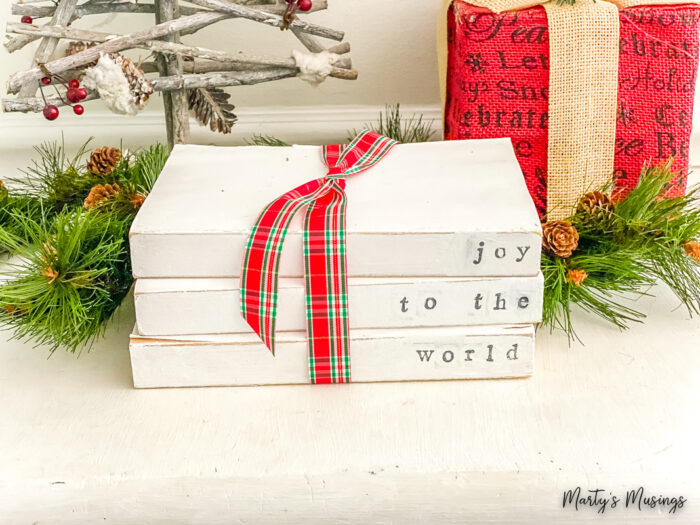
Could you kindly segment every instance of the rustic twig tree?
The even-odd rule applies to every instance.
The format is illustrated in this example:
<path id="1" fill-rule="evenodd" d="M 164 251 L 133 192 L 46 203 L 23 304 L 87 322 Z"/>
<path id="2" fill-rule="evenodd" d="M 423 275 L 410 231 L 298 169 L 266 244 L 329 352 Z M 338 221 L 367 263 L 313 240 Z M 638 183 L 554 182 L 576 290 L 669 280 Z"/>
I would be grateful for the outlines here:
<path id="1" fill-rule="evenodd" d="M 358 78 L 349 58 L 350 44 L 342 43 L 328 47 L 317 37 L 342 42 L 343 32 L 306 22 L 297 15 L 327 9 L 327 0 L 182 0 L 147 0 L 17 0 L 12 6 L 12 13 L 22 17 L 22 22 L 7 23 L 7 51 L 14 52 L 35 41 L 40 40 L 30 69 L 16 73 L 9 78 L 7 92 L 18 96 L 2 100 L 3 111 L 42 112 L 49 106 L 64 106 L 76 101 L 68 86 L 57 85 L 52 79 L 78 78 L 104 57 L 114 57 L 123 51 L 131 49 L 149 50 L 156 59 L 135 66 L 127 59 L 117 61 L 139 75 L 158 73 L 156 78 L 139 77 L 148 84 L 148 93 L 155 91 L 163 93 L 169 144 L 189 142 L 189 111 L 194 111 L 196 118 L 213 130 L 228 133 L 235 119 L 228 95 L 220 87 L 257 84 L 298 76 L 315 84 L 328 76 L 350 80 Z M 230 18 L 241 18 L 290 31 L 307 49 L 308 53 L 294 52 L 293 57 L 251 56 L 182 44 L 180 37 Z M 147 29 L 121 35 L 72 28 L 71 23 L 83 17 L 107 13 L 138 13 L 155 15 L 155 24 Z M 73 41 L 73 52 L 58 57 L 57 48 L 62 39 Z M 92 100 L 102 96 L 99 88 L 84 90 L 79 100 Z M 36 96 L 43 83 L 55 85 L 55 94 Z M 43 25 L 36 24 L 37 19 L 47 19 Z"/>

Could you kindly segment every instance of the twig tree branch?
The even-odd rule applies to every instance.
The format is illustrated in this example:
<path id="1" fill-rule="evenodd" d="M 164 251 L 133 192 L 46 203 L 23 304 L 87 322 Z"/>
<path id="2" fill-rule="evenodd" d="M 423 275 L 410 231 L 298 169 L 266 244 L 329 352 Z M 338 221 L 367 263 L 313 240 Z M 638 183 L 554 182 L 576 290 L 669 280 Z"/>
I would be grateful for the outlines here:
<path id="1" fill-rule="evenodd" d="M 163 92 L 168 139 L 171 144 L 189 141 L 189 105 L 188 94 L 190 90 L 256 84 L 300 76 L 311 81 L 328 76 L 352 81 L 358 77 L 349 57 L 350 45 L 346 42 L 327 47 L 320 39 L 343 41 L 344 32 L 307 22 L 296 16 L 289 17 L 288 2 L 281 0 L 182 0 L 190 5 L 180 5 L 180 0 L 63 0 L 57 2 L 46 0 L 14 0 L 12 14 L 47 20 L 45 24 L 8 22 L 6 29 L 8 41 L 4 44 L 10 53 L 41 39 L 30 69 L 18 72 L 10 77 L 6 92 L 19 96 L 2 100 L 2 110 L 6 112 L 35 112 L 44 110 L 47 105 L 61 106 L 68 104 L 66 90 L 57 85 L 57 94 L 34 96 L 44 76 L 77 76 L 87 67 L 91 67 L 103 55 L 113 56 L 127 50 L 144 49 L 155 55 L 155 60 L 139 64 L 144 74 L 158 73 L 160 77 L 148 79 L 155 91 Z M 192 34 L 207 26 L 233 18 L 243 19 L 274 27 L 287 28 L 311 54 L 328 53 L 314 57 L 269 57 L 227 52 L 181 43 L 180 36 Z M 70 24 L 85 17 L 107 13 L 155 15 L 155 24 L 148 28 L 121 35 L 75 28 Z M 68 56 L 56 56 L 57 45 L 62 40 L 89 42 L 89 47 Z M 327 0 L 313 0 L 311 12 L 327 9 Z M 100 93 L 90 91 L 84 101 L 99 99 Z M 213 101 L 211 97 L 198 95 L 200 100 Z M 100 91 L 109 101 L 108 92 Z"/>

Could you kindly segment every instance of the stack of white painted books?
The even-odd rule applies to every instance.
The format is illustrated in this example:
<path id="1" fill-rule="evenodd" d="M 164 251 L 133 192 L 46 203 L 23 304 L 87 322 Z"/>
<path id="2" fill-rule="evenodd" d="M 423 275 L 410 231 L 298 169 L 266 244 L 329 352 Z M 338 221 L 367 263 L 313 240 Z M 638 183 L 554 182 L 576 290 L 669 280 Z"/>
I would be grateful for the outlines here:
<path id="1" fill-rule="evenodd" d="M 498 139 L 398 145 L 372 169 L 347 179 L 347 242 L 351 373 L 353 382 L 525 377 L 534 373 L 534 325 L 542 316 L 543 279 L 539 270 L 541 239 L 540 223 L 509 140 Z M 176 146 L 151 194 L 134 222 L 130 237 L 135 285 L 136 326 L 129 345 L 136 388 L 309 383 L 300 212 L 288 233 L 281 257 L 276 350 L 274 357 L 243 320 L 240 311 L 239 274 L 249 232 L 264 205 L 298 185 L 325 175 L 319 147 L 214 147 L 188 145 Z"/>

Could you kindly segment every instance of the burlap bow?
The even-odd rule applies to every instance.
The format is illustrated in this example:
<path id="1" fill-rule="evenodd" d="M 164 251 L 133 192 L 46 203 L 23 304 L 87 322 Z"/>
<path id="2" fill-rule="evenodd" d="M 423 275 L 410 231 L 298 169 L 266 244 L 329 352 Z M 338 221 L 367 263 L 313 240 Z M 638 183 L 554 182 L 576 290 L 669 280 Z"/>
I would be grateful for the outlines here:
<path id="1" fill-rule="evenodd" d="M 547 13 L 549 29 L 550 64 L 548 126 L 547 203 L 549 219 L 565 218 L 572 212 L 580 195 L 591 188 L 600 186 L 609 180 L 613 172 L 615 145 L 620 26 L 618 9 L 640 5 L 697 3 L 685 0 L 578 0 L 572 5 L 559 5 L 556 1 L 540 0 L 468 0 L 469 4 L 486 8 L 494 12 L 512 11 L 542 5 Z M 439 36 L 440 62 L 443 102 L 446 83 L 446 12 L 452 0 L 444 0 Z"/>

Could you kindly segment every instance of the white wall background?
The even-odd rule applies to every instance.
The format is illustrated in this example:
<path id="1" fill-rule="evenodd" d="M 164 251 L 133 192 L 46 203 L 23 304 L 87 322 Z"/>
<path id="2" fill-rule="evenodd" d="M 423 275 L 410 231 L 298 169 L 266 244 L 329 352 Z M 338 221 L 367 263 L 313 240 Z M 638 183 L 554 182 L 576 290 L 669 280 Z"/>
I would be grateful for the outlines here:
<path id="1" fill-rule="evenodd" d="M 203 143 L 234 144 L 256 132 L 270 133 L 301 142 L 343 139 L 347 128 L 357 127 L 374 118 L 383 104 L 399 102 L 410 112 L 419 111 L 436 120 L 439 129 L 439 91 L 436 55 L 436 26 L 441 0 L 329 0 L 330 9 L 307 16 L 309 21 L 346 31 L 346 41 L 351 43 L 353 64 L 360 74 L 358 81 L 328 80 L 317 89 L 295 78 L 256 86 L 229 88 L 240 120 L 230 136 L 215 135 L 193 123 L 194 140 Z M 70 145 L 94 135 L 98 144 L 122 140 L 132 146 L 164 138 L 160 96 L 154 96 L 148 108 L 137 117 L 116 116 L 106 111 L 99 100 L 87 103 L 85 114 L 79 118 L 66 109 L 55 122 L 47 122 L 41 115 L 0 113 L 0 170 L 24 166 L 30 147 L 42 140 L 60 139 L 62 132 Z M 184 42 L 233 52 L 238 51 L 284 57 L 289 56 L 292 49 L 304 49 L 291 33 L 243 20 L 228 20 L 184 38 Z M 93 16 L 77 21 L 74 26 L 108 32 L 127 33 L 152 24 L 151 15 L 121 14 L 116 16 Z M 28 68 L 35 48 L 35 44 L 10 55 L 3 47 L 0 51 L 0 79 L 4 97 L 7 78 L 13 73 Z M 0 27 L 4 28 L 6 21 L 20 18 L 10 14 L 10 0 L 0 0 Z"/>
<path id="2" fill-rule="evenodd" d="M 399 102 L 407 113 L 418 112 L 435 121 L 435 129 L 440 129 L 440 100 L 436 52 L 436 26 L 442 0 L 329 0 L 330 9 L 309 15 L 309 21 L 346 31 L 346 40 L 351 43 L 353 64 L 360 74 L 358 81 L 329 80 L 316 89 L 295 78 L 256 86 L 229 88 L 239 119 L 231 135 L 217 135 L 193 123 L 193 140 L 200 143 L 239 144 L 254 133 L 269 133 L 290 141 L 319 143 L 344 140 L 347 128 L 356 128 L 373 119 L 385 104 Z M 146 110 L 136 117 L 116 116 L 105 110 L 100 101 L 87 102 L 85 115 L 79 117 L 64 109 L 58 120 L 50 123 L 37 114 L 0 114 L 0 175 L 26 165 L 33 145 L 44 140 L 64 140 L 71 147 L 94 135 L 95 145 L 124 143 L 127 148 L 164 140 L 164 128 L 160 97 L 156 94 Z M 291 33 L 243 20 L 228 20 L 184 38 L 186 42 L 233 52 L 238 51 L 285 57 L 294 49 L 303 49 Z M 125 34 L 152 24 L 152 15 L 121 14 L 116 16 L 92 16 L 76 22 L 75 26 Z M 12 73 L 28 68 L 37 43 L 11 55 L 0 47 L 0 84 L 3 97 L 7 79 Z M 0 0 L 0 29 L 9 20 L 17 21 L 19 17 L 10 15 L 10 0 Z M 691 147 L 691 165 L 700 165 L 700 147 Z M 694 134 L 693 145 L 700 144 L 700 136 Z"/>

